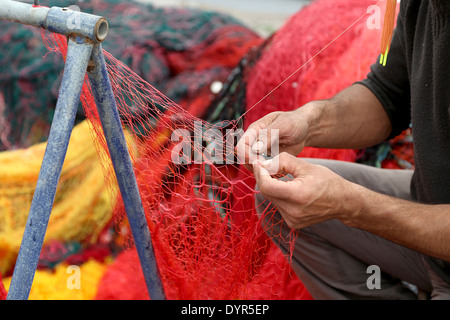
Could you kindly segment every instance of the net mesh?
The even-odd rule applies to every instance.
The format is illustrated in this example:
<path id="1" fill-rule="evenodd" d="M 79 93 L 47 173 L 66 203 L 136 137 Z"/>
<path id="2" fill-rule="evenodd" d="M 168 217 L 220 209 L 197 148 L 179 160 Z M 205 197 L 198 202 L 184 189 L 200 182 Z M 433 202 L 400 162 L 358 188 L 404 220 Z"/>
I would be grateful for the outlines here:
<path id="1" fill-rule="evenodd" d="M 5 300 L 7 296 L 7 293 L 5 288 L 4 287 L 2 279 L 1 272 L 0 273 L 0 300 Z"/>
<path id="2" fill-rule="evenodd" d="M 265 281 L 252 281 L 265 262 L 272 242 L 266 235 L 255 209 L 254 201 L 255 191 L 252 183 L 246 183 L 241 178 L 247 174 L 244 168 L 235 164 L 234 149 L 217 149 L 218 145 L 226 146 L 232 130 L 243 127 L 243 114 L 237 118 L 208 122 L 194 115 L 168 98 L 110 54 L 105 52 L 109 74 L 123 124 L 131 136 L 130 153 L 150 230 L 165 291 L 169 299 L 246 299 L 263 286 Z M 247 79 L 246 104 L 249 108 L 244 113 L 248 121 L 254 120 L 249 113 L 261 99 L 265 99 L 266 111 L 282 110 L 281 105 L 291 109 L 318 97 L 304 93 L 316 94 L 316 89 L 329 73 L 325 72 L 332 57 L 341 56 L 349 44 L 362 33 L 361 27 L 345 33 L 331 22 L 325 33 L 320 25 L 320 39 L 310 43 L 308 37 L 299 37 L 298 31 L 318 25 L 311 18 L 310 25 L 304 19 L 294 16 L 291 23 L 277 33 L 266 46 L 290 46 L 295 43 L 301 48 L 307 47 L 310 54 L 292 55 L 292 48 L 272 50 L 263 53 Z M 114 174 L 92 96 L 87 82 L 83 89 L 82 100 L 85 113 L 90 122 L 106 174 L 108 187 L 115 184 Z M 330 14 L 340 13 L 340 18 L 345 20 L 344 26 L 350 25 L 361 16 L 361 6 L 367 7 L 366 3 L 352 6 L 349 10 L 348 1 L 318 2 L 323 5 L 311 6 L 297 14 L 304 18 L 315 16 L 327 5 L 335 9 Z M 290 81 L 273 93 L 271 97 L 262 96 L 270 88 L 284 81 L 300 65 L 331 42 L 336 34 L 341 34 L 341 41 L 327 49 L 327 55 L 315 55 L 313 63 L 308 64 Z M 330 158 L 337 157 L 351 161 L 355 161 L 355 150 L 324 150 L 324 156 Z M 122 231 L 126 226 L 126 214 L 119 194 L 115 211 L 116 220 Z M 46 45 L 51 48 L 58 48 L 64 54 L 67 49 L 63 38 L 52 35 L 46 38 Z M 222 164 L 231 155 L 232 164 Z M 287 272 L 293 272 L 285 264 L 281 269 Z M 183 146 L 181 151 L 179 140 L 182 136 Z M 294 41 L 296 37 L 306 41 Z M 174 156 L 179 158 L 178 163 L 174 161 Z M 340 86 L 349 85 L 341 81 Z M 298 94 L 292 94 L 293 87 Z"/>
<path id="3" fill-rule="evenodd" d="M 130 154 L 155 249 L 158 264 L 168 299 L 243 299 L 248 297 L 250 281 L 261 266 L 271 243 L 267 238 L 252 205 L 244 209 L 240 205 L 243 199 L 253 200 L 255 192 L 253 187 L 238 179 L 240 171 L 245 170 L 237 165 L 219 164 L 207 156 L 214 152 L 209 142 L 227 141 L 229 137 L 233 138 L 233 158 L 235 142 L 232 129 L 226 132 L 225 128 L 238 128 L 238 121 L 228 121 L 212 124 L 194 116 L 182 107 L 169 99 L 143 80 L 124 64 L 105 51 L 109 74 L 123 124 L 132 138 L 129 144 Z M 82 93 L 82 100 L 104 168 L 107 184 L 116 190 L 114 173 L 91 92 L 86 81 Z M 172 138 L 177 130 L 188 134 L 185 146 L 193 153 L 185 154 L 190 159 L 200 156 L 200 161 L 173 161 L 180 144 Z M 52 50 L 60 50 L 64 57 L 67 49 L 64 37 L 51 34 L 45 36 L 45 43 Z M 119 194 L 115 211 L 115 218 L 122 232 L 127 226 L 125 210 Z M 224 153 L 214 155 L 226 158 L 230 156 Z"/>
<path id="4" fill-rule="evenodd" d="M 97 153 L 87 121 L 75 126 L 70 142 L 61 174 L 45 240 L 46 244 L 50 239 L 65 242 L 78 241 L 92 244 L 98 241 L 102 232 L 108 225 L 112 218 L 112 209 L 111 195 L 114 189 L 107 190 L 104 183 L 102 166 L 98 160 Z M 13 268 L 20 246 L 23 233 L 42 161 L 46 147 L 46 143 L 41 143 L 26 149 L 13 150 L 0 153 L 0 272 L 5 274 Z M 82 228 L 73 226 L 83 226 Z"/>
<path id="5" fill-rule="evenodd" d="M 106 17 L 111 31 L 103 45 L 106 50 L 126 64 L 143 79 L 150 83 L 172 100 L 198 113 L 202 113 L 214 95 L 208 91 L 211 81 L 224 81 L 232 68 L 238 63 L 241 56 L 248 48 L 263 41 L 257 34 L 235 18 L 218 12 L 179 7 L 162 7 L 132 0 L 107 0 L 85 1 L 61 0 L 45 0 L 40 3 L 46 6 L 68 7 L 86 12 Z M 46 55 L 47 51 L 40 39 L 40 29 L 7 21 L 0 20 L 0 116 L 0 151 L 29 147 L 37 143 L 46 141 L 58 95 L 58 91 L 64 62 L 58 55 Z M 84 117 L 81 107 L 76 121 L 81 121 Z"/>

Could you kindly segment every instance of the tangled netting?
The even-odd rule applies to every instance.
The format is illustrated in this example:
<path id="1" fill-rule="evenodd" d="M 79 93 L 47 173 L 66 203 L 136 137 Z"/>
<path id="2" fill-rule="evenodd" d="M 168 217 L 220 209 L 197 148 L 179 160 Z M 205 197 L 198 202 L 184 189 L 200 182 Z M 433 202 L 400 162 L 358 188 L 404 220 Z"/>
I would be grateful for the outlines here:
<path id="1" fill-rule="evenodd" d="M 0 274 L 0 300 L 5 300 L 7 296 L 7 294 L 6 290 L 3 285 L 1 273 Z"/>
<path id="2" fill-rule="evenodd" d="M 106 17 L 110 26 L 110 31 L 104 47 L 107 51 L 126 64 L 143 79 L 150 83 L 172 100 L 185 106 L 189 105 L 192 113 L 202 114 L 214 96 L 208 86 L 214 81 L 225 81 L 231 69 L 235 67 L 241 57 L 249 48 L 262 42 L 261 38 L 241 22 L 230 16 L 216 12 L 174 7 L 159 7 L 130 0 L 99 0 L 95 1 L 45 0 L 42 4 L 49 7 L 54 6 L 62 7 L 76 5 L 84 12 L 91 13 Z M 46 141 L 56 102 L 64 61 L 57 55 L 46 55 L 47 51 L 40 40 L 40 30 L 35 28 L 0 20 L 0 132 L 0 151 L 28 147 L 37 143 Z M 77 123 L 85 117 L 80 107 Z"/>
<path id="3" fill-rule="evenodd" d="M 152 7 L 146 11 L 134 4 L 128 7 L 117 3 L 110 15 L 117 17 L 126 9 L 139 23 L 129 23 L 128 33 L 139 32 L 140 38 L 132 47 L 120 46 L 124 36 L 108 40 L 124 50 L 115 52 L 105 46 L 105 57 L 121 119 L 127 135 L 129 148 L 165 291 L 168 299 L 310 299 L 309 294 L 290 267 L 287 259 L 274 244 L 279 238 L 269 239 L 256 213 L 254 181 L 251 175 L 237 163 L 232 146 L 236 143 L 236 133 L 269 112 L 294 109 L 311 100 L 328 98 L 347 86 L 363 78 L 379 53 L 381 30 L 367 28 L 368 6 L 375 4 L 384 5 L 384 1 L 362 0 L 318 0 L 292 16 L 286 24 L 271 37 L 264 40 L 233 20 L 220 20 L 220 15 L 181 9 L 157 9 Z M 137 255 L 134 249 L 123 204 L 117 192 L 116 181 L 89 85 L 86 80 L 82 94 L 83 108 L 103 170 L 107 187 L 114 207 L 114 219 L 117 231 L 125 240 L 129 249 L 119 253 L 98 282 L 97 299 L 144 299 L 148 297 Z M 389 154 L 405 159 L 398 146 L 405 146 L 410 156 L 411 144 L 407 142 L 408 132 L 394 141 L 366 150 L 335 150 L 306 148 L 300 156 L 318 157 L 385 165 Z M 66 38 L 44 33 L 44 43 L 49 50 L 65 55 L 67 49 Z M 213 95 L 209 86 L 214 79 L 224 83 L 220 95 Z M 173 12 L 182 14 L 170 22 L 141 25 L 152 18 L 170 20 Z M 105 1 L 94 1 L 102 16 L 109 8 Z M 401 163 L 395 159 L 390 165 L 397 168 Z M 402 165 L 412 165 L 409 160 Z M 151 72 L 155 67 L 159 74 Z"/>
<path id="4" fill-rule="evenodd" d="M 91 136 L 89 127 L 87 122 L 82 122 L 74 128 L 62 171 L 47 233 L 46 239 L 58 240 L 64 242 L 70 242 L 74 241 L 94 244 L 98 242 L 102 236 L 102 232 L 108 227 L 112 218 L 110 192 L 105 188 L 102 167 L 99 161 L 94 143 Z M 46 147 L 46 143 L 39 143 L 29 148 L 0 152 L 0 272 L 4 274 L 11 270 L 18 254 L 23 233 L 42 161 Z"/>
<path id="5" fill-rule="evenodd" d="M 122 121 L 132 137 L 129 147 L 141 196 L 150 230 L 165 291 L 168 299 L 246 299 L 257 286 L 264 286 L 264 282 L 248 285 L 260 268 L 271 243 L 265 235 L 253 206 L 246 208 L 238 207 L 244 198 L 252 199 L 255 193 L 254 188 L 236 178 L 243 169 L 234 162 L 234 146 L 236 142 L 232 130 L 225 130 L 238 127 L 236 120 L 212 124 L 194 116 L 182 107 L 176 104 L 142 79 L 124 64 L 105 51 L 109 73 Z M 86 81 L 82 94 L 83 107 L 92 127 L 93 135 L 105 169 L 107 185 L 116 189 L 113 170 L 91 92 Z M 52 50 L 60 50 L 64 57 L 67 49 L 65 38 L 51 34 L 45 38 L 46 45 Z M 186 154 L 178 160 L 180 141 L 173 136 L 176 131 L 187 133 L 182 144 L 193 151 Z M 119 198 L 115 212 L 117 224 L 126 227 L 125 211 Z M 227 140 L 231 136 L 231 155 L 212 146 L 221 139 Z M 216 163 L 213 157 L 232 158 L 232 164 Z"/>

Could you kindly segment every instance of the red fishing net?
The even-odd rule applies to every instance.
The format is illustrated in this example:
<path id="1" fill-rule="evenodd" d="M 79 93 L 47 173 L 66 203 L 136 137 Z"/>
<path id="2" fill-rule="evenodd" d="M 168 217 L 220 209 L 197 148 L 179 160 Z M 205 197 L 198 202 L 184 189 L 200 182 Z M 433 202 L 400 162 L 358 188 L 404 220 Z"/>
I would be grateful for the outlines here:
<path id="1" fill-rule="evenodd" d="M 124 64 L 105 51 L 110 78 L 120 114 L 129 139 L 129 147 L 142 200 L 150 229 L 158 263 L 166 294 L 168 299 L 245 299 L 262 290 L 258 287 L 265 285 L 263 281 L 254 277 L 263 264 L 272 245 L 261 226 L 253 205 L 245 208 L 240 205 L 243 200 L 254 201 L 254 187 L 238 179 L 238 175 L 244 168 L 237 165 L 234 153 L 234 147 L 237 141 L 238 121 L 230 121 L 212 124 L 194 116 L 170 100 L 134 73 Z M 82 93 L 82 100 L 85 113 L 90 122 L 94 139 L 105 169 L 106 183 L 110 186 L 112 195 L 117 194 L 114 173 L 91 92 L 86 81 Z M 120 272 L 133 277 L 141 272 L 132 272 L 133 268 L 122 264 L 127 263 L 139 268 L 138 257 L 131 252 L 125 251 L 126 259 L 116 259 Z M 115 212 L 116 224 L 130 241 L 124 208 L 119 195 Z M 67 46 L 64 38 L 53 34 L 44 37 L 46 45 L 53 50 L 60 50 L 64 57 Z M 99 289 L 99 298 L 122 298 L 103 288 L 117 282 L 117 275 L 113 275 L 116 282 L 105 280 Z M 277 271 L 279 277 L 291 277 L 295 283 L 294 276 L 281 255 L 279 270 L 287 273 L 283 276 Z M 145 284 L 137 279 L 121 289 L 130 292 L 131 283 Z M 302 298 L 308 295 L 304 288 L 300 286 Z M 180 149 L 189 149 L 178 159 Z M 222 148 L 217 147 L 224 141 Z"/>
<path id="2" fill-rule="evenodd" d="M 3 285 L 1 273 L 0 271 L 0 300 L 5 300 L 7 296 L 7 293 Z"/>
<path id="3" fill-rule="evenodd" d="M 196 109 L 194 104 L 182 106 L 171 101 L 121 62 L 105 51 L 109 74 L 123 124 L 129 138 L 129 147 L 167 299 L 310 299 L 309 295 L 290 267 L 286 258 L 267 236 L 256 213 L 254 201 L 254 180 L 237 161 L 233 150 L 241 129 L 270 111 L 292 110 L 311 100 L 326 98 L 365 76 L 379 52 L 380 30 L 369 30 L 366 25 L 368 7 L 377 2 L 369 0 L 319 0 L 297 13 L 274 36 L 259 47 L 260 53 L 251 70 L 244 72 L 241 81 L 246 83 L 244 112 L 235 117 L 215 122 L 204 121 L 201 117 L 210 101 L 196 101 L 201 107 Z M 118 195 L 115 217 L 118 230 L 129 240 L 131 249 L 121 253 L 110 267 L 100 284 L 97 297 L 101 299 L 144 299 L 148 297 L 136 253 L 133 249 L 122 203 Z M 86 81 L 82 94 L 82 101 L 105 171 L 106 183 L 111 189 L 111 196 L 117 195 L 114 174 L 91 92 Z M 357 159 L 357 150 L 329 150 L 308 148 L 300 155 L 353 161 Z M 45 41 L 50 50 L 60 51 L 64 55 L 67 49 L 65 38 L 46 34 Z M 221 43 L 222 50 L 234 49 L 233 57 L 241 56 L 259 42 L 250 43 Z M 184 69 L 190 66 L 175 53 L 171 57 L 173 69 Z M 201 57 L 205 66 L 226 61 L 216 61 L 205 52 Z M 198 59 L 195 49 L 189 59 Z"/>

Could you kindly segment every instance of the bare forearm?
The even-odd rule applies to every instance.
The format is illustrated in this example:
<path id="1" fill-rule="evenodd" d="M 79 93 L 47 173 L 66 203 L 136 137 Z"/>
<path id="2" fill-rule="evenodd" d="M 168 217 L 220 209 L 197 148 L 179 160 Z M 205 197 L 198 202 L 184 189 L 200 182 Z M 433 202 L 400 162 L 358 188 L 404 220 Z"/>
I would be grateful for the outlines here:
<path id="1" fill-rule="evenodd" d="M 287 153 L 282 153 L 273 159 L 260 163 L 256 161 L 253 165 L 256 182 L 262 194 L 275 205 L 289 227 L 298 229 L 302 229 L 327 220 L 336 219 L 349 226 L 364 230 L 396 243 L 428 255 L 445 260 L 450 262 L 450 205 L 427 205 L 388 196 L 372 191 L 360 185 L 346 180 L 331 170 L 323 166 L 313 164 Z M 272 177 L 276 173 L 291 174 L 291 178 L 285 180 Z"/>
<path id="2" fill-rule="evenodd" d="M 317 101 L 307 104 L 297 111 L 303 112 L 308 119 L 309 126 L 308 135 L 306 141 L 306 146 L 328 148 L 344 148 L 357 149 L 372 146 L 385 140 L 389 135 L 392 129 L 390 121 L 380 102 L 371 91 L 362 85 L 356 84 L 344 90 L 329 100 Z"/>
<path id="3" fill-rule="evenodd" d="M 343 220 L 345 224 L 371 232 L 389 240 L 423 253 L 443 260 L 450 261 L 450 205 L 426 205 L 395 198 L 376 193 L 360 186 L 354 185 L 354 190 L 353 197 L 348 203 L 351 209 Z"/>

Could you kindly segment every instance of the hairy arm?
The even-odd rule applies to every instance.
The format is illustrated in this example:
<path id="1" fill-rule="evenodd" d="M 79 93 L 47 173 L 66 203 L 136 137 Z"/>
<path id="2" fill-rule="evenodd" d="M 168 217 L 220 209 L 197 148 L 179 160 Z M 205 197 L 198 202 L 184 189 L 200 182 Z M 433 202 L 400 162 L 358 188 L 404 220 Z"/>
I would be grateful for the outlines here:
<path id="1" fill-rule="evenodd" d="M 307 104 L 297 110 L 299 116 L 306 117 L 308 125 L 308 133 L 305 142 L 305 146 L 327 148 L 343 148 L 356 149 L 369 147 L 384 141 L 390 134 L 392 129 L 390 120 L 386 112 L 377 98 L 368 88 L 360 84 L 354 84 L 328 100 L 316 101 Z"/>
<path id="2" fill-rule="evenodd" d="M 450 205 L 427 205 L 408 201 L 387 196 L 371 191 L 358 185 L 354 185 L 351 199 L 352 213 L 342 218 L 343 222 L 350 226 L 366 230 L 392 241 L 415 250 L 443 260 L 450 261 Z"/>
<path id="3" fill-rule="evenodd" d="M 390 119 L 382 105 L 375 95 L 365 86 L 361 84 L 354 84 L 339 93 L 332 98 L 327 100 L 312 101 L 297 109 L 287 112 L 273 112 L 251 124 L 239 142 L 236 148 L 238 156 L 245 160 L 239 163 L 250 164 L 255 160 L 255 146 L 259 142 L 274 156 L 277 152 L 272 153 L 273 146 L 278 145 L 278 152 L 286 152 L 292 155 L 298 155 L 304 147 L 361 149 L 375 145 L 385 140 L 391 134 L 392 128 Z M 267 131 L 267 137 L 262 133 Z M 251 171 L 251 166 L 245 166 Z M 273 130 L 278 134 L 272 134 Z"/>
<path id="4" fill-rule="evenodd" d="M 450 205 L 427 205 L 404 200 L 380 194 L 344 179 L 325 167 L 314 165 L 286 153 L 283 153 L 273 159 L 260 163 L 254 162 L 254 172 L 257 183 L 262 194 L 275 205 L 289 227 L 299 229 L 331 219 L 337 219 L 349 226 L 365 230 L 384 238 L 428 255 L 450 262 Z M 276 179 L 270 175 L 278 172 L 292 175 L 293 179 L 286 181 Z"/>

